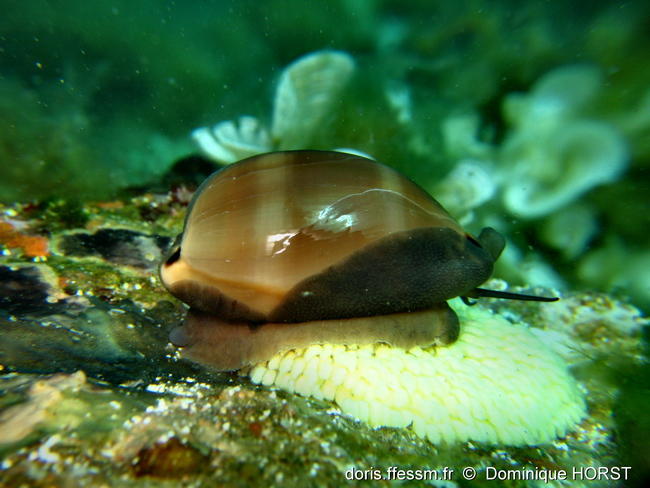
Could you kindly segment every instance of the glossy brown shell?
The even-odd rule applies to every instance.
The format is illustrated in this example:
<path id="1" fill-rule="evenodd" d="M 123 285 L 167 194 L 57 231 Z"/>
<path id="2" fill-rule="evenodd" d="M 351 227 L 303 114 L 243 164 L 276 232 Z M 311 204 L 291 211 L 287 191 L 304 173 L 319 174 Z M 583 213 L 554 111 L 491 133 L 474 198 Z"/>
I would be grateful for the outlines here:
<path id="1" fill-rule="evenodd" d="M 418 186 L 390 168 L 371 160 L 344 153 L 321 151 L 290 151 L 262 155 L 247 159 L 215 173 L 200 187 L 188 211 L 179 251 L 160 266 L 162 279 L 172 293 L 194 308 L 230 321 L 269 322 L 289 322 L 386 314 L 422 309 L 473 289 L 489 277 L 494 259 L 478 242 L 467 235 L 439 204 Z"/>

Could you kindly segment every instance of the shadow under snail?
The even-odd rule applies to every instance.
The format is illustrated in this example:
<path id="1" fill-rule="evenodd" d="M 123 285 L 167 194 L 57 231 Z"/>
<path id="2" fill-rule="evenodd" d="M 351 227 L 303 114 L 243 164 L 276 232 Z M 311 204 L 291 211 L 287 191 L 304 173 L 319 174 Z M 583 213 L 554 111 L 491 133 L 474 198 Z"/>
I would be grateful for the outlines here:
<path id="1" fill-rule="evenodd" d="M 468 304 L 468 298 L 488 297 L 548 301 L 556 299 L 478 289 L 492 274 L 493 265 L 505 246 L 504 238 L 492 228 L 484 228 L 476 239 L 464 231 L 427 192 L 394 170 L 375 161 L 347 153 L 308 150 L 270 153 L 252 157 L 215 172 L 199 187 L 187 211 L 183 233 L 161 265 L 160 276 L 168 291 L 190 306 L 184 325 L 171 331 L 170 341 L 183 349 L 183 356 L 218 370 L 234 370 L 269 359 L 278 352 L 318 344 L 364 344 L 380 342 L 403 348 L 455 342 L 459 333 L 458 317 L 445 301 L 459 295 Z"/>

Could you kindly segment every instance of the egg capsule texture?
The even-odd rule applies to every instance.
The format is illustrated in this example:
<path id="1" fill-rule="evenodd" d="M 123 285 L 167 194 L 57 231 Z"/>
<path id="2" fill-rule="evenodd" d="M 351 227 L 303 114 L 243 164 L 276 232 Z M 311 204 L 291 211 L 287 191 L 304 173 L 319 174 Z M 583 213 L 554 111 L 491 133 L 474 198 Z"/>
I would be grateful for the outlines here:
<path id="1" fill-rule="evenodd" d="M 395 170 L 371 160 L 346 153 L 319 151 L 288 151 L 252 157 L 214 173 L 199 188 L 189 208 L 179 248 L 161 265 L 161 278 L 168 290 L 191 307 L 185 328 L 173 333 L 174 343 L 196 349 L 219 340 L 236 344 L 233 335 L 241 332 L 240 342 L 251 344 L 251 334 L 263 335 L 265 343 L 291 342 L 292 347 L 309 342 L 309 334 L 321 341 L 344 343 L 378 341 L 406 346 L 423 343 L 413 320 L 404 321 L 404 313 L 428 310 L 438 325 L 431 325 L 426 341 L 452 342 L 458 333 L 454 313 L 443 303 L 449 298 L 470 293 L 491 275 L 493 264 L 503 247 L 503 239 L 494 230 L 485 230 L 477 240 L 468 235 L 430 195 Z M 285 339 L 289 325 L 271 327 L 260 324 L 296 324 L 315 323 L 310 332 L 300 333 L 303 339 Z M 372 318 L 395 315 L 373 331 Z M 349 318 L 348 327 L 359 331 L 357 337 L 339 332 Z M 387 330 L 401 329 L 399 339 Z M 218 369 L 228 369 L 217 360 L 212 361 Z M 314 332 L 330 326 L 328 333 Z"/>

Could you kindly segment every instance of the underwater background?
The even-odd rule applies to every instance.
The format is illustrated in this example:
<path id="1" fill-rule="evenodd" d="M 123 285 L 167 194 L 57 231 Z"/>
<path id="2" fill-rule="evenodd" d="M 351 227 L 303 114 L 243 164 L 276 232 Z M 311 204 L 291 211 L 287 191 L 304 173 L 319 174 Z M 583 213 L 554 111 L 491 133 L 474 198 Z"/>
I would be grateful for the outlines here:
<path id="1" fill-rule="evenodd" d="M 646 319 L 650 302 L 650 10 L 649 2 L 586 2 L 379 0 L 288 1 L 0 1 L 0 302 L 0 485 L 61 485 L 79 476 L 86 485 L 145 486 L 158 480 L 235 484 L 336 485 L 350 466 L 538 466 L 633 466 L 631 484 L 650 478 L 650 417 L 646 410 L 650 395 Z M 529 304 L 492 304 L 485 308 L 537 329 L 568 364 L 585 394 L 589 417 L 575 434 L 547 446 L 499 447 L 468 443 L 439 447 L 400 429 L 372 429 L 335 411 L 333 404 L 255 385 L 241 376 L 212 374 L 181 360 L 166 340 L 170 327 L 182 319 L 184 308 L 164 291 L 157 278 L 157 265 L 182 227 L 186 206 L 199 183 L 216 168 L 260 152 L 305 148 L 354 150 L 394 167 L 426 189 L 471 233 L 490 224 L 507 237 L 507 248 L 496 267 L 494 284 L 563 295 L 555 312 Z M 612 486 L 612 480 L 594 480 L 588 486 Z"/>

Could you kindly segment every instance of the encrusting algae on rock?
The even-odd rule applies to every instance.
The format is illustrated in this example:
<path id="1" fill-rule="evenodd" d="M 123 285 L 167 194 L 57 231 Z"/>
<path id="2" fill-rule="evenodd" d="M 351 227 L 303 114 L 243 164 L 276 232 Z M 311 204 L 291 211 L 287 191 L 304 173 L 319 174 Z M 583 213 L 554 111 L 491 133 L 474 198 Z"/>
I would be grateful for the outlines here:
<path id="1" fill-rule="evenodd" d="M 271 359 L 250 369 L 251 380 L 255 383 L 273 386 L 304 395 L 336 402 L 343 412 L 367 422 L 372 426 L 409 427 L 417 434 L 437 444 L 476 441 L 485 443 L 519 446 L 545 443 L 567 434 L 586 414 L 585 402 L 577 384 L 563 360 L 527 330 L 523 324 L 511 324 L 502 317 L 483 309 L 463 307 L 456 307 L 462 322 L 460 337 L 454 344 L 444 347 L 413 348 L 409 351 L 380 344 L 362 346 L 318 345 L 278 354 Z"/>
<path id="2" fill-rule="evenodd" d="M 114 484 L 145 486 L 162 482 L 212 486 L 217 478 L 224 484 L 303 486 L 307 484 L 340 485 L 347 469 L 398 466 L 406 469 L 474 467 L 483 479 L 486 465 L 502 469 L 533 469 L 544 465 L 569 470 L 575 466 L 608 466 L 631 462 L 620 454 L 631 430 L 641 447 L 647 435 L 638 429 L 637 416 L 631 418 L 628 431 L 621 431 L 617 403 L 624 400 L 620 377 L 628 385 L 639 385 L 636 365 L 647 364 L 641 337 L 647 321 L 637 309 L 601 294 L 563 294 L 560 301 L 551 304 L 511 301 L 481 300 L 475 307 L 466 307 L 456 300 L 450 303 L 460 318 L 460 340 L 449 348 L 437 347 L 417 358 L 417 373 L 440 358 L 450 362 L 439 375 L 448 379 L 469 339 L 479 342 L 483 356 L 468 359 L 468 372 L 477 375 L 473 386 L 465 379 L 440 386 L 434 377 L 427 378 L 430 399 L 441 391 L 469 395 L 485 382 L 482 395 L 501 375 L 513 391 L 514 360 L 501 359 L 506 369 L 494 374 L 483 365 L 492 354 L 521 356 L 523 335 L 535 335 L 543 344 L 533 357 L 550 348 L 567 362 L 585 394 L 589 414 L 577 425 L 565 422 L 567 434 L 535 448 L 466 441 L 432 443 L 416 434 L 417 422 L 412 427 L 372 429 L 372 420 L 357 422 L 342 396 L 330 395 L 333 401 L 319 401 L 308 391 L 283 387 L 273 377 L 273 387 L 259 386 L 244 376 L 216 374 L 182 360 L 166 341 L 169 328 L 180 322 L 184 307 L 170 301 L 149 270 L 150 262 L 140 251 L 142 239 L 123 240 L 128 217 L 149 209 L 141 237 L 149 238 L 175 217 L 178 229 L 185 204 L 169 193 L 156 209 L 150 196 L 125 201 L 124 207 L 88 204 L 83 207 L 95 220 L 86 230 L 110 229 L 111 252 L 95 248 L 110 234 L 94 232 L 84 241 L 90 248 L 67 246 L 83 235 L 66 229 L 51 232 L 51 257 L 36 264 L 22 253 L 4 253 L 1 264 L 6 275 L 4 295 L 3 340 L 0 344 L 0 389 L 7 414 L 37 406 L 46 407 L 44 423 L 37 408 L 17 442 L 4 445 L 0 484 L 31 486 L 45 482 L 56 486 Z M 59 373 L 83 370 L 87 378 L 78 389 L 64 390 L 62 404 L 33 403 L 31 385 Z M 409 402 L 415 389 L 401 379 L 391 381 L 372 371 L 358 373 L 380 385 L 366 388 L 370 406 L 380 395 L 402 390 Z M 504 392 L 486 414 L 500 420 L 506 411 L 517 423 L 525 407 L 511 407 L 521 396 L 506 401 Z M 36 230 L 41 216 L 18 204 L 5 211 Z M 445 403 L 430 401 L 428 423 L 444 424 L 439 409 L 450 412 L 451 397 L 443 397 Z M 549 411 L 551 398 L 540 398 L 540 392 L 549 381 L 574 383 L 563 372 L 539 385 L 534 400 Z M 524 367 L 518 381 L 527 373 L 531 385 L 543 370 Z M 507 284 L 493 279 L 485 286 L 506 291 Z M 62 228 L 61 221 L 49 217 L 46 228 Z M 346 371 L 327 362 L 322 367 L 338 374 Z M 164 242 L 153 239 L 163 253 L 171 238 Z M 169 462 L 172 454 L 186 460 L 183 464 Z M 504 330 L 508 333 L 495 339 L 492 335 Z M 27 288 L 35 292 L 29 295 L 18 292 Z M 196 458 L 198 469 L 188 473 Z M 390 349 L 377 347 L 386 356 Z M 136 267 L 132 259 L 142 256 Z"/>

